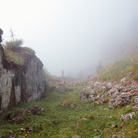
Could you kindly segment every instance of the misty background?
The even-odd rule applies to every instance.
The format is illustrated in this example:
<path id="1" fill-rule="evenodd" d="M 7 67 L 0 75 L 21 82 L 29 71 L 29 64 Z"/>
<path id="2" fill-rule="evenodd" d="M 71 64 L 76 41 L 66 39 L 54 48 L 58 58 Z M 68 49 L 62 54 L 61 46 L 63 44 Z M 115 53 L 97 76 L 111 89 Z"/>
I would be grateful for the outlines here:
<path id="1" fill-rule="evenodd" d="M 97 67 L 100 63 L 104 65 L 118 58 L 123 54 L 128 52 L 134 47 L 138 46 L 138 0 L 0 0 L 0 9 L 1 17 L 0 28 L 2 28 L 4 32 L 3 39 L 4 39 L 3 43 L 10 39 L 10 35 L 9 31 L 11 27 L 14 32 L 16 38 L 25 40 L 23 46 L 30 47 L 36 51 L 36 55 L 42 60 L 44 66 L 50 74 L 60 76 L 63 69 L 64 70 L 65 76 L 69 76 L 83 74 L 87 75 L 95 72 Z"/>

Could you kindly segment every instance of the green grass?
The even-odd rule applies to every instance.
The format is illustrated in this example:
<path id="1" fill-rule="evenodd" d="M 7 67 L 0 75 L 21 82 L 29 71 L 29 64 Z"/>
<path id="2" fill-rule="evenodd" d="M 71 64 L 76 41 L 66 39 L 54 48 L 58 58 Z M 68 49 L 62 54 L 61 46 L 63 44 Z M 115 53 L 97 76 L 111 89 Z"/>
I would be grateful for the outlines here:
<path id="1" fill-rule="evenodd" d="M 15 65 L 23 66 L 24 64 L 24 58 L 20 55 L 21 54 L 16 52 L 10 51 L 5 51 L 5 59 L 10 63 L 17 64 Z"/>
<path id="2" fill-rule="evenodd" d="M 101 80 L 105 80 L 103 81 L 109 80 L 113 80 L 117 81 L 124 77 L 127 73 L 132 72 L 132 74 L 131 78 L 137 80 L 138 80 L 138 50 L 136 47 L 135 51 L 134 51 L 131 53 L 127 55 L 122 58 L 121 58 L 117 61 L 110 64 L 106 66 L 98 72 L 103 75 L 102 76 L 100 79 Z"/>
<path id="3" fill-rule="evenodd" d="M 24 65 L 28 62 L 29 62 L 31 56 L 35 55 L 35 51 L 32 49 L 28 47 L 22 47 L 20 46 L 24 43 L 23 42 L 22 40 L 16 40 L 12 41 L 9 41 L 8 43 L 8 40 L 4 46 L 4 57 L 7 62 L 11 65 L 17 65 L 15 66 L 20 67 Z"/>
<path id="4" fill-rule="evenodd" d="M 126 138 L 133 138 L 138 137 L 138 113 L 135 118 L 122 122 L 120 119 L 120 115 L 129 113 L 133 111 L 131 103 L 129 106 L 123 107 L 118 106 L 117 108 L 113 109 L 109 109 L 108 103 L 102 105 L 98 105 L 95 103 L 82 103 L 80 99 L 80 93 L 84 87 L 88 85 L 86 82 L 85 86 L 76 86 L 72 87 L 67 84 L 62 85 L 60 84 L 59 86 L 69 89 L 70 91 L 63 93 L 59 93 L 59 91 L 52 91 L 55 89 L 48 89 L 50 92 L 46 94 L 46 97 L 43 97 L 41 100 L 29 103 L 24 103 L 17 106 L 13 108 L 9 111 L 1 115 L 0 120 L 0 137 L 7 138 L 11 135 L 11 131 L 14 132 L 15 136 L 21 138 L 27 137 L 28 138 L 70 138 L 75 135 L 79 135 L 80 137 L 87 138 L 91 138 L 95 136 L 101 136 L 101 138 L 109 138 L 113 135 L 116 134 Z M 101 72 L 103 74 L 101 80 L 119 80 L 127 74 L 128 72 L 132 72 L 130 78 L 131 79 L 138 80 L 138 52 L 136 51 L 128 56 L 123 58 L 109 66 L 104 68 Z M 16 123 L 12 124 L 7 121 L 3 119 L 5 115 L 9 113 L 13 113 L 20 110 L 28 109 L 37 105 L 44 109 L 43 110 L 41 115 L 26 114 L 30 119 L 20 124 Z M 49 86 L 54 88 L 58 85 L 57 82 L 60 82 L 58 77 L 53 76 L 48 78 Z M 22 132 L 20 128 L 26 129 L 27 126 L 33 126 L 33 130 L 34 131 L 30 132 L 26 130 Z M 116 123 L 117 127 L 113 128 L 112 125 Z M 75 108 L 71 108 L 73 104 Z M 102 91 L 97 91 L 100 92 Z"/>
<path id="5" fill-rule="evenodd" d="M 60 94 L 56 92 L 53 92 L 49 93 L 47 97 L 43 98 L 39 101 L 33 102 L 31 103 L 21 104 L 10 111 L 8 112 L 14 112 L 18 110 L 25 109 L 27 109 L 36 105 L 37 105 L 44 109 L 41 115 L 33 115 L 29 114 L 30 120 L 20 124 L 11 124 L 6 121 L 1 120 L 0 125 L 0 135 L 3 135 L 5 138 L 10 136 L 11 135 L 8 130 L 12 130 L 15 134 L 15 135 L 19 137 L 19 136 L 23 138 L 24 136 L 29 137 L 38 137 L 58 138 L 65 138 L 65 137 L 69 138 L 72 136 L 77 135 L 81 136 L 85 138 L 89 137 L 93 137 L 99 135 L 102 137 L 109 137 L 114 134 L 117 134 L 122 135 L 128 137 L 136 137 L 138 132 L 138 120 L 137 122 L 138 116 L 136 118 L 126 121 L 128 122 L 123 122 L 118 118 L 124 113 L 128 113 L 132 111 L 131 107 L 127 109 L 126 107 L 121 108 L 121 107 L 115 108 L 117 109 L 112 109 L 112 110 L 108 108 L 108 104 L 101 105 L 97 105 L 94 103 L 82 103 L 79 98 L 79 90 L 75 90 L 64 94 Z M 71 100 L 69 99 L 75 100 L 77 101 L 72 103 L 76 107 L 72 108 L 70 107 L 71 103 L 67 106 L 62 106 L 62 102 L 66 100 Z M 31 132 L 21 132 L 21 128 L 25 128 L 28 126 L 33 126 L 35 131 Z M 113 123 L 117 124 L 118 128 L 112 128 Z M 112 118 L 108 117 L 112 116 Z"/>

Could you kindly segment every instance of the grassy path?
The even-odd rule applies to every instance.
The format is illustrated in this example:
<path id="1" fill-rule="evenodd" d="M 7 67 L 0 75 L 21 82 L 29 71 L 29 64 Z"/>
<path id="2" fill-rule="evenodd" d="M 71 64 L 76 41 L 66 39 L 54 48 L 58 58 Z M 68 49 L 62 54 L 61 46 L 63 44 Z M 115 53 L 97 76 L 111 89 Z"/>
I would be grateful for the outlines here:
<path id="1" fill-rule="evenodd" d="M 40 100 L 41 101 L 34 102 L 27 104 L 22 104 L 14 108 L 10 111 L 8 112 L 14 112 L 20 110 L 28 109 L 29 108 L 37 105 L 42 108 L 43 108 L 42 114 L 40 115 L 34 115 L 28 114 L 26 115 L 30 118 L 29 120 L 22 123 L 18 124 L 17 123 L 11 124 L 6 121 L 1 120 L 0 125 L 0 137 L 4 137 L 7 138 L 12 135 L 21 138 L 28 137 L 35 138 L 33 137 L 42 138 L 70 138 L 75 135 L 77 135 L 84 138 L 91 138 L 95 136 L 106 137 L 106 138 L 110 137 L 115 134 L 122 136 L 128 137 L 136 137 L 138 132 L 138 116 L 134 119 L 129 120 L 126 122 L 122 122 L 119 118 L 121 114 L 126 113 L 132 112 L 132 110 L 131 106 L 126 108 L 126 107 L 121 108 L 119 107 L 115 109 L 112 109 L 112 110 L 108 108 L 108 104 L 101 105 L 97 105 L 94 103 L 81 103 L 80 99 L 79 98 L 79 90 L 75 90 L 67 93 L 61 94 L 54 92 L 49 93 L 48 96 Z M 28 131 L 26 128 L 29 126 L 33 127 L 33 131 Z M 115 124 L 118 126 L 114 127 L 113 128 L 113 124 Z"/>

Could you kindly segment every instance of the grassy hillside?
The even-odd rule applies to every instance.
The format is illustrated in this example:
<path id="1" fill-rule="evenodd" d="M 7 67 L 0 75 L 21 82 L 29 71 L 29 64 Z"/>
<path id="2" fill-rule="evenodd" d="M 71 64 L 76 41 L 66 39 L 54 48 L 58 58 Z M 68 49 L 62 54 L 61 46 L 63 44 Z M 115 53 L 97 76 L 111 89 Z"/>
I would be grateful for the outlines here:
<path id="1" fill-rule="evenodd" d="M 21 104 L 9 111 L 1 115 L 0 120 L 0 137 L 7 138 L 11 136 L 15 137 L 24 138 L 61 138 L 98 138 L 110 138 L 115 135 L 118 138 L 134 138 L 138 137 L 138 112 L 137 108 L 133 108 L 133 98 L 138 95 L 137 90 L 138 89 L 134 90 L 134 97 L 133 94 L 131 101 L 128 105 L 124 106 L 119 105 L 114 109 L 109 108 L 109 104 L 107 102 L 103 104 L 97 104 L 97 102 L 83 102 L 80 98 L 80 92 L 89 90 L 89 92 L 94 90 L 94 82 L 87 79 L 71 83 L 69 83 L 59 78 L 53 76 L 48 78 L 47 79 L 49 87 L 47 95 L 40 100 L 34 102 Z M 121 85 L 120 80 L 130 72 L 132 72 L 127 81 L 133 81 L 132 86 L 134 82 L 138 86 L 137 80 L 138 72 L 138 51 L 135 52 L 104 68 L 100 72 L 103 76 L 98 80 L 105 84 L 105 80 L 110 80 L 119 84 L 121 89 L 127 87 L 127 83 Z M 127 114 L 135 112 L 136 116 L 132 118 L 125 121 L 120 120 L 120 116 L 123 114 Z M 97 95 L 107 94 L 108 89 L 105 88 L 104 91 L 101 89 L 96 91 Z M 111 96 L 107 96 L 111 101 Z M 130 91 L 125 90 L 127 94 Z"/>
<path id="2" fill-rule="evenodd" d="M 138 80 L 138 49 L 137 47 L 134 51 L 123 57 L 122 57 L 117 61 L 106 66 L 97 73 L 103 74 L 102 75 L 101 80 L 116 80 L 116 81 L 121 79 L 123 77 L 128 73 L 130 72 L 132 73 L 131 75 L 132 79 Z"/>

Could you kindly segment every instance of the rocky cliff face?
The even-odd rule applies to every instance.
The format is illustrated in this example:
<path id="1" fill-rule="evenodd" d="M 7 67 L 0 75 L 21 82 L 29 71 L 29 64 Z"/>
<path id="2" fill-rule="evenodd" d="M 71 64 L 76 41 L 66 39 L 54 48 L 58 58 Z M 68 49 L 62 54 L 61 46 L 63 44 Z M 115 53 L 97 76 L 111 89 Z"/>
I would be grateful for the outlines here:
<path id="1" fill-rule="evenodd" d="M 45 74 L 44 76 L 43 65 L 42 63 L 35 55 L 31 56 L 29 63 L 25 66 L 20 68 L 15 68 L 7 64 L 3 57 L 4 54 L 1 45 L 0 48 L 0 113 L 22 102 L 30 102 L 34 100 L 36 100 L 40 98 L 44 92 L 46 87 Z"/>

